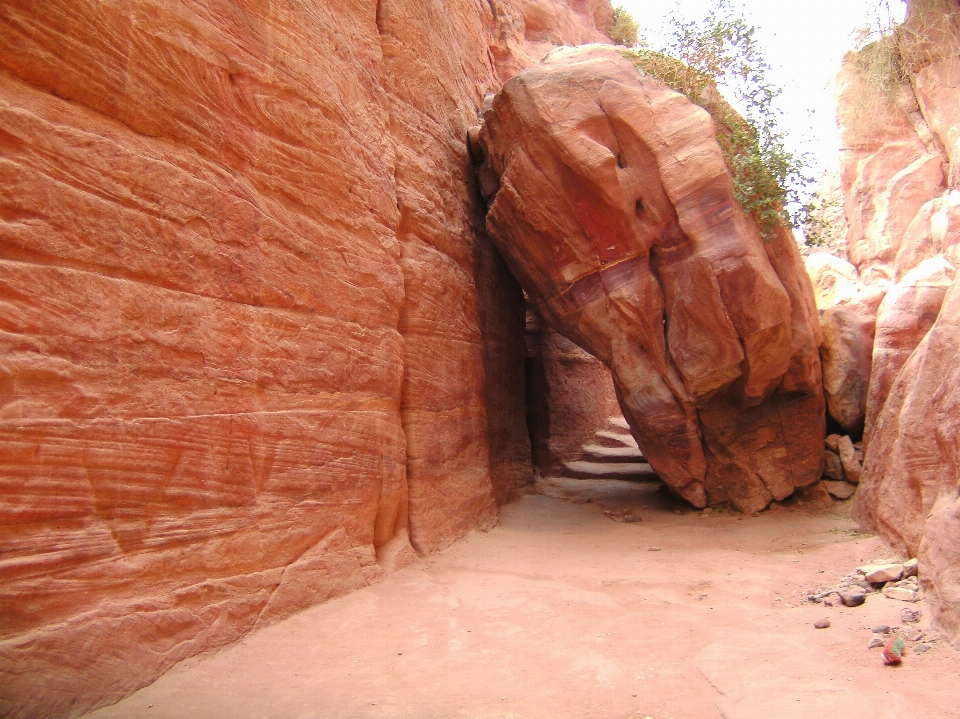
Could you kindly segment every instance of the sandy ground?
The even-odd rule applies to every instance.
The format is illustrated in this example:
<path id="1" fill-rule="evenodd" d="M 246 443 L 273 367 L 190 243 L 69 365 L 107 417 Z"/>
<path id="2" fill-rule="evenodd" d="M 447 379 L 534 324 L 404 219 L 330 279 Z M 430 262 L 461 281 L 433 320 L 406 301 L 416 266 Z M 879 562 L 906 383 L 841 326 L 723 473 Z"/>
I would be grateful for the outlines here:
<path id="1" fill-rule="evenodd" d="M 802 600 L 803 589 L 836 582 L 865 560 L 890 555 L 878 538 L 855 534 L 844 502 L 795 503 L 752 517 L 723 513 L 706 519 L 690 508 L 676 515 L 679 505 L 653 484 L 570 481 L 548 485 L 550 496 L 529 496 L 503 510 L 501 525 L 490 533 L 473 535 L 437 555 L 394 574 L 377 585 L 305 611 L 216 654 L 183 662 L 149 687 L 88 717 L 178 719 L 528 718 L 783 719 L 818 717 L 960 717 L 960 653 L 941 640 L 927 654 L 908 653 L 901 668 L 883 667 L 879 649 L 866 650 L 874 624 L 899 625 L 903 603 L 872 594 L 861 608 L 825 607 Z M 640 517 L 636 522 L 614 521 L 603 512 Z M 818 630 L 812 623 L 828 616 L 833 626 Z"/>

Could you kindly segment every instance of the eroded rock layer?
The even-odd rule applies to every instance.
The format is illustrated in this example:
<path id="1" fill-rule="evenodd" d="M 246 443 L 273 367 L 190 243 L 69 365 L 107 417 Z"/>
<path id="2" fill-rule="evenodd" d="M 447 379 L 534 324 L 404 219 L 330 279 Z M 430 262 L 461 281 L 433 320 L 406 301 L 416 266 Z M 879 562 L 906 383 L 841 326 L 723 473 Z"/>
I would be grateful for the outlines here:
<path id="1" fill-rule="evenodd" d="M 495 524 L 497 499 L 507 500 L 530 478 L 529 442 L 523 418 L 523 296 L 486 239 L 465 140 L 485 93 L 558 42 L 596 41 L 611 11 L 608 2 L 439 2 L 271 3 L 58 0 L 0 4 L 0 715 L 29 717 L 72 715 L 127 694 L 184 658 L 237 639 L 250 629 L 371 581 L 414 555 L 442 547 L 469 530 Z"/>
<path id="2" fill-rule="evenodd" d="M 957 157 L 960 115 L 960 4 L 953 0 L 910 0 L 905 23 L 896 32 L 846 59 L 838 92 L 846 213 L 852 224 L 846 247 L 863 283 L 884 294 L 876 310 L 875 330 L 865 410 L 864 463 L 860 486 L 854 501 L 854 514 L 863 526 L 876 531 L 906 554 L 919 558 L 920 575 L 942 629 L 960 640 L 960 480 L 956 433 L 960 407 L 957 372 L 960 337 L 957 270 L 960 247 Z"/>
<path id="3" fill-rule="evenodd" d="M 557 50 L 507 83 L 484 114 L 480 139 L 486 154 L 480 182 L 488 200 L 487 229 L 546 322 L 610 366 L 622 408 L 643 451 L 665 483 L 696 506 L 728 502 L 745 511 L 754 511 L 820 479 L 824 424 L 819 355 L 820 334 L 811 286 L 792 238 L 785 230 L 763 242 L 755 223 L 736 202 L 710 115 L 655 79 L 643 76 L 609 46 Z"/>

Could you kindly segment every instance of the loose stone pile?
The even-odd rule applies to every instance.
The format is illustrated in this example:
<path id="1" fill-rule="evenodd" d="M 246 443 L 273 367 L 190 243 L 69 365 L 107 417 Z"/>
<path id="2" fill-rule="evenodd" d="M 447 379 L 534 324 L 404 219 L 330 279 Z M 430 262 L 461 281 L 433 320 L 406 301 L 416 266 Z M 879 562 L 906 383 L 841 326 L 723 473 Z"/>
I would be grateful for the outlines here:
<path id="1" fill-rule="evenodd" d="M 917 560 L 913 559 L 903 562 L 881 559 L 865 564 L 832 586 L 806 589 L 803 593 L 808 601 L 829 606 L 855 607 L 864 604 L 870 594 L 880 594 L 889 599 L 915 603 L 922 599 L 922 591 L 919 586 Z M 921 609 L 905 606 L 900 611 L 901 626 L 879 625 L 872 627 L 872 636 L 866 648 L 871 649 L 887 646 L 892 639 L 901 638 L 915 655 L 929 651 L 934 643 L 943 639 L 938 632 L 923 629 L 918 626 L 921 616 Z M 831 625 L 827 618 L 815 624 L 816 628 L 827 628 Z"/>
<path id="2" fill-rule="evenodd" d="M 920 620 L 921 613 L 919 609 L 904 607 L 901 611 L 901 626 L 876 625 L 872 629 L 872 636 L 866 648 L 871 649 L 885 646 L 892 637 L 899 637 L 908 643 L 914 654 L 921 654 L 930 650 L 934 643 L 942 639 L 941 635 L 937 632 L 922 629 L 916 625 Z"/>
<path id="3" fill-rule="evenodd" d="M 919 585 L 916 559 L 911 559 L 906 562 L 900 563 L 894 561 L 878 560 L 859 567 L 856 572 L 846 576 L 832 586 L 808 589 L 805 593 L 807 600 L 827 606 L 842 605 L 849 607 L 859 606 L 865 602 L 868 595 L 874 593 L 882 593 L 886 598 L 908 602 L 918 602 L 922 597 Z"/>
<path id="4" fill-rule="evenodd" d="M 863 460 L 862 453 L 862 442 L 853 443 L 850 437 L 832 434 L 825 438 L 824 466 L 823 483 L 829 493 L 837 499 L 847 499 L 854 494 L 860 481 Z"/>

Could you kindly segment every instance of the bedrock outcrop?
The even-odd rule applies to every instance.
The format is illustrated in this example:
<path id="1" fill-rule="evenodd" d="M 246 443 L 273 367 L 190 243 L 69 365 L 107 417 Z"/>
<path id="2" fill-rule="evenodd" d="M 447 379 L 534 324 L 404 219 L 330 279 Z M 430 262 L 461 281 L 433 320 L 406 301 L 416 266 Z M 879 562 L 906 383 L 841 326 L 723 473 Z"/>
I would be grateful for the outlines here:
<path id="1" fill-rule="evenodd" d="M 367 584 L 420 551 L 425 555 L 497 520 L 497 502 L 513 497 L 532 476 L 523 393 L 524 296 L 483 233 L 482 207 L 468 157 L 466 133 L 487 93 L 557 43 L 597 41 L 611 11 L 608 2 L 459 0 L 262 3 L 242 0 L 181 3 L 81 0 L 0 3 L 0 716 L 70 716 L 126 695 L 184 658 L 222 645 L 306 606 Z"/>
<path id="2" fill-rule="evenodd" d="M 823 452 L 824 412 L 819 355 L 820 333 L 811 285 L 791 236 L 783 229 L 764 242 L 753 219 L 735 202 L 731 180 L 717 143 L 714 123 L 709 114 L 652 77 L 644 76 L 609 45 L 557 50 L 507 83 L 484 113 L 479 137 L 485 156 L 480 182 L 488 201 L 487 230 L 546 322 L 611 367 L 621 406 L 641 449 L 662 479 L 677 493 L 698 507 L 727 501 L 743 511 L 755 511 L 819 479 Z"/>
<path id="3" fill-rule="evenodd" d="M 863 283 L 883 290 L 884 296 L 877 309 L 865 415 L 863 471 L 853 513 L 863 527 L 876 531 L 905 554 L 919 558 L 920 574 L 940 627 L 960 640 L 960 466 L 956 436 L 960 405 L 957 370 L 960 300 L 957 276 L 960 233 L 958 202 L 957 144 L 960 128 L 960 5 L 954 0 L 910 0 L 905 23 L 892 34 L 844 60 L 838 92 L 838 118 L 841 129 L 844 203 L 850 226 L 846 250 Z"/>

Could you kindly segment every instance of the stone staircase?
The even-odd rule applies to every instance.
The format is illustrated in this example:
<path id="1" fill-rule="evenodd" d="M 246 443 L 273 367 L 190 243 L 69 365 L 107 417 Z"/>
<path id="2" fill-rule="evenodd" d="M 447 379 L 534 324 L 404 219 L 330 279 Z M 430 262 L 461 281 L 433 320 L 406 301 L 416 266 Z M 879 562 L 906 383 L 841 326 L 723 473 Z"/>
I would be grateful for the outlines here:
<path id="1" fill-rule="evenodd" d="M 616 479 L 636 481 L 653 481 L 658 479 L 631 434 L 627 422 L 621 417 L 610 417 L 606 428 L 596 432 L 593 442 L 582 446 L 580 460 L 564 462 L 563 477 L 576 479 Z"/>

